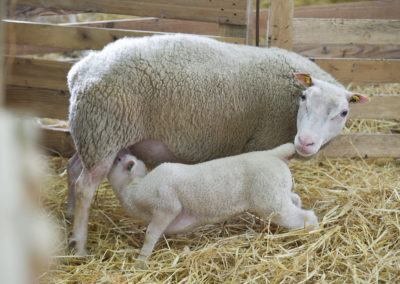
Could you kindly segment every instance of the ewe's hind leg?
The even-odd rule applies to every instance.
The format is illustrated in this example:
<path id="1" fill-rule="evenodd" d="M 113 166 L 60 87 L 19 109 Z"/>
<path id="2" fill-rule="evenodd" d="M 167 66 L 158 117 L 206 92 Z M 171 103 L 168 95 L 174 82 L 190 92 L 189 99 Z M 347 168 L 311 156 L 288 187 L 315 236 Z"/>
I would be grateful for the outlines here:
<path id="1" fill-rule="evenodd" d="M 78 255 L 86 255 L 87 228 L 88 222 L 89 210 L 92 199 L 97 188 L 101 182 L 106 176 L 113 162 L 115 155 L 112 155 L 102 161 L 91 170 L 83 169 L 76 183 L 75 194 L 75 206 L 73 228 L 73 235 L 70 241 L 70 245 L 75 247 Z"/>
<path id="2" fill-rule="evenodd" d="M 67 208 L 68 214 L 65 216 L 69 219 L 71 218 L 75 207 L 75 191 L 76 183 L 83 169 L 83 166 L 78 153 L 76 153 L 69 159 L 67 168 L 68 180 L 68 195 Z"/>
<path id="3" fill-rule="evenodd" d="M 297 228 L 305 226 L 307 227 L 313 225 L 314 229 L 318 227 L 318 220 L 316 216 L 313 211 L 309 210 L 304 210 L 298 207 L 290 201 L 285 204 L 283 209 L 279 212 L 272 218 L 272 222 L 276 224 L 290 229 Z"/>

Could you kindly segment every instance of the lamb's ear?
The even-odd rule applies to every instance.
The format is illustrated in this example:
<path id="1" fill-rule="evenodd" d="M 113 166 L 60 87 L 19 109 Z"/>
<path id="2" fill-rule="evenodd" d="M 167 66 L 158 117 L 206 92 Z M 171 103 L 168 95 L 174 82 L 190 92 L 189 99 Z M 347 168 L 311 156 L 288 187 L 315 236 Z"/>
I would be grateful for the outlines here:
<path id="1" fill-rule="evenodd" d="M 299 73 L 295 73 L 295 75 L 298 80 L 301 84 L 307 88 L 312 86 L 313 84 L 312 79 L 310 74 Z"/>
<path id="2" fill-rule="evenodd" d="M 370 98 L 367 97 L 360 94 L 356 94 L 350 93 L 348 96 L 349 103 L 366 103 L 370 102 Z"/>
<path id="3" fill-rule="evenodd" d="M 135 165 L 135 161 L 133 160 L 132 160 L 128 162 L 127 166 L 127 170 L 130 172 L 134 166 Z"/>

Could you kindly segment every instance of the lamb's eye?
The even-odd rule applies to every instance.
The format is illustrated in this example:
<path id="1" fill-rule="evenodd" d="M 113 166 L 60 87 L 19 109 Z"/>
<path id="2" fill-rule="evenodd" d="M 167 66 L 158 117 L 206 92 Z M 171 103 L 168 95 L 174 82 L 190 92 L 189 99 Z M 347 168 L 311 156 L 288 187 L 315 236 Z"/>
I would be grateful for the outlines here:
<path id="1" fill-rule="evenodd" d="M 342 112 L 341 115 L 342 117 L 346 117 L 348 113 L 348 111 L 346 110 Z"/>
<path id="2" fill-rule="evenodd" d="M 301 97 L 301 101 L 305 101 L 306 100 L 306 96 L 303 94 Z"/>

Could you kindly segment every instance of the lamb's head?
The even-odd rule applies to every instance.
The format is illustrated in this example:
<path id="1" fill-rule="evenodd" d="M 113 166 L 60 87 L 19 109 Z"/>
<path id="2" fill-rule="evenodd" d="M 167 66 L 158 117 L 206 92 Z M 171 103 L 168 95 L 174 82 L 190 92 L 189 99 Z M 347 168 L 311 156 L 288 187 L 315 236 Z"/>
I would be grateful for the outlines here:
<path id="1" fill-rule="evenodd" d="M 301 96 L 297 119 L 297 134 L 294 142 L 297 152 L 301 155 L 306 157 L 317 153 L 322 146 L 340 133 L 349 115 L 349 103 L 364 103 L 369 102 L 369 99 L 363 95 L 351 93 L 342 87 L 323 81 L 313 78 L 308 74 L 296 74 L 296 77 L 302 85 L 306 87 Z"/>
<path id="2" fill-rule="evenodd" d="M 124 187 L 128 185 L 133 182 L 136 177 L 142 177 L 147 174 L 147 170 L 145 164 L 134 156 L 122 150 L 117 156 L 109 173 L 108 178 L 112 187 L 115 189 L 119 189 Z"/>

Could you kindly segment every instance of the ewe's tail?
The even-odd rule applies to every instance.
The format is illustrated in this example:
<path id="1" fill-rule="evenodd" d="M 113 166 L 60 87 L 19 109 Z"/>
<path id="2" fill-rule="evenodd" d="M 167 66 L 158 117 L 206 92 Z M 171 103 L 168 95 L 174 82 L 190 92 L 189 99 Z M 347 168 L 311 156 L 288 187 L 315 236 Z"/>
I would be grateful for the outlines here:
<path id="1" fill-rule="evenodd" d="M 283 160 L 287 160 L 290 157 L 296 153 L 296 151 L 293 143 L 287 143 L 270 150 L 270 152 L 271 154 Z"/>

